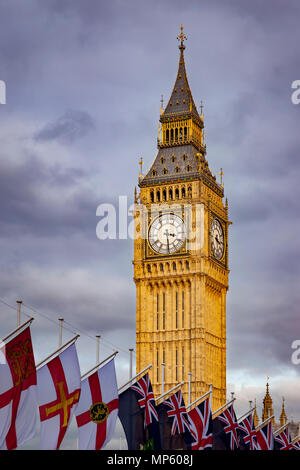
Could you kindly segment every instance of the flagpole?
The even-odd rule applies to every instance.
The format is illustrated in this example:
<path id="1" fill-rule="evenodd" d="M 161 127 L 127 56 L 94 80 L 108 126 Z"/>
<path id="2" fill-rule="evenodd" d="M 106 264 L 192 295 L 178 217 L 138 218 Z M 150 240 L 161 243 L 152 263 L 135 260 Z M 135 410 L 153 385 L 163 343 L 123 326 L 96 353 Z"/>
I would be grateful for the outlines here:
<path id="1" fill-rule="evenodd" d="M 143 373 L 145 372 L 152 367 L 152 364 L 149 364 L 149 365 L 133 377 L 131 379 L 118 389 L 118 392 L 126 386 L 130 384 L 134 380 Z"/>
<path id="2" fill-rule="evenodd" d="M 77 334 L 67 342 L 56 350 L 43 360 L 36 366 L 36 369 L 40 368 L 42 364 L 43 364 L 51 358 L 56 354 L 59 353 L 67 346 L 71 343 L 76 341 L 80 335 L 78 334 Z"/>
<path id="3" fill-rule="evenodd" d="M 184 384 L 184 381 L 183 381 L 179 383 L 175 386 L 166 392 L 155 400 L 156 403 L 161 399 L 163 398 L 171 392 L 178 388 L 179 387 Z"/>
<path id="4" fill-rule="evenodd" d="M 188 407 L 190 407 L 191 403 L 191 379 L 192 373 L 190 372 L 188 372 Z"/>
<path id="5" fill-rule="evenodd" d="M 262 423 L 260 423 L 262 424 L 258 426 L 254 429 L 257 431 L 261 430 L 262 428 L 263 427 L 271 420 L 273 419 L 275 415 L 272 415 L 272 416 L 268 418 Z"/>
<path id="6" fill-rule="evenodd" d="M 162 365 L 162 378 L 161 391 L 161 395 L 165 394 L 164 393 L 164 379 L 165 375 L 164 371 L 165 367 L 165 363 L 160 364 Z"/>
<path id="7" fill-rule="evenodd" d="M 285 424 L 280 428 L 276 430 L 277 431 L 273 433 L 274 435 L 275 436 L 279 435 L 280 433 L 286 429 L 289 423 L 289 422 Z"/>
<path id="8" fill-rule="evenodd" d="M 21 329 L 26 326 L 26 325 L 31 323 L 34 319 L 32 316 L 31 318 L 18 327 L 10 333 L 4 338 L 3 337 L 2 342 L 4 342 L 9 338 L 16 333 Z"/>
<path id="9" fill-rule="evenodd" d="M 236 400 L 236 398 L 232 398 L 231 400 L 226 403 L 214 412 L 212 413 L 212 417 L 222 410 L 223 408 L 227 408 L 228 406 Z"/>
<path id="10" fill-rule="evenodd" d="M 16 301 L 17 303 L 17 327 L 19 327 L 21 323 L 21 310 L 22 300 L 18 300 Z"/>
<path id="11" fill-rule="evenodd" d="M 98 364 L 100 360 L 100 341 L 101 335 L 97 334 L 99 335 L 96 335 L 97 344 L 96 351 L 96 364 Z"/>
<path id="12" fill-rule="evenodd" d="M 130 362 L 129 375 L 129 379 L 133 380 L 132 373 L 133 375 L 133 353 L 134 349 L 132 348 L 129 349 L 130 353 Z"/>
<path id="13" fill-rule="evenodd" d="M 238 419 L 237 420 L 238 423 L 247 416 L 254 411 L 255 407 L 253 407 L 253 408 L 249 410 L 249 411 L 245 413 Z"/>
<path id="14" fill-rule="evenodd" d="M 91 369 L 87 372 L 81 376 L 81 380 L 82 380 L 92 372 L 96 369 L 102 365 L 107 361 L 113 357 L 115 357 L 118 352 L 119 351 L 116 351 L 110 355 L 102 361 L 97 364 Z"/>
<path id="15" fill-rule="evenodd" d="M 293 444 L 294 444 L 300 440 L 300 434 L 294 438 L 291 442 Z"/>
<path id="16" fill-rule="evenodd" d="M 189 405 L 187 407 L 187 411 L 190 411 L 191 407 L 197 403 L 201 402 L 199 401 L 204 399 L 213 392 L 211 391 L 213 390 L 210 390 L 207 392 L 202 396 L 197 399 Z"/>
<path id="17" fill-rule="evenodd" d="M 59 320 L 59 347 L 63 346 L 62 345 L 62 336 L 63 324 L 64 318 L 61 317 L 57 320 Z"/>

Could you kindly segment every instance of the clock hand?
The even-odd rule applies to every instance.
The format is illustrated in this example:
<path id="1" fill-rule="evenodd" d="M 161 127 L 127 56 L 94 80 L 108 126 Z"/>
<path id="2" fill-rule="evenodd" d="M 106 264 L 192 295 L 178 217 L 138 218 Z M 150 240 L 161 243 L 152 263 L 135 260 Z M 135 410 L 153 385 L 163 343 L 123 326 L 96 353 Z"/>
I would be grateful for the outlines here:
<path id="1" fill-rule="evenodd" d="M 167 243 L 168 253 L 170 253 L 169 246 L 169 233 L 167 228 L 164 234 L 165 236 L 166 234 L 167 239 Z"/>

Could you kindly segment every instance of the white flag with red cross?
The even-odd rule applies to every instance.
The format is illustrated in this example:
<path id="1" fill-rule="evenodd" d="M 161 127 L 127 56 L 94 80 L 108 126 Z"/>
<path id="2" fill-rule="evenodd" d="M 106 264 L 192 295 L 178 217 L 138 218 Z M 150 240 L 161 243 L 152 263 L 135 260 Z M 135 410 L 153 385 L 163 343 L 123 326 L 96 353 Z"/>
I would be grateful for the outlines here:
<path id="1" fill-rule="evenodd" d="M 2 347 L 0 351 L 0 447 L 1 451 L 6 449 L 11 450 L 16 448 L 25 442 L 34 437 L 36 432 L 37 416 L 36 371 L 29 326 Z"/>
<path id="2" fill-rule="evenodd" d="M 40 433 L 40 449 L 54 450 L 59 448 L 70 423 L 80 396 L 81 377 L 79 363 L 75 345 L 74 343 L 53 359 L 47 363 L 37 371 L 37 382 L 38 400 L 41 424 Z"/>
<path id="3" fill-rule="evenodd" d="M 99 450 L 105 446 L 111 439 L 114 431 L 118 414 L 118 393 L 114 359 L 113 359 L 94 373 L 82 381 L 81 388 L 81 396 L 75 413 L 79 432 L 78 446 L 79 450 Z"/>

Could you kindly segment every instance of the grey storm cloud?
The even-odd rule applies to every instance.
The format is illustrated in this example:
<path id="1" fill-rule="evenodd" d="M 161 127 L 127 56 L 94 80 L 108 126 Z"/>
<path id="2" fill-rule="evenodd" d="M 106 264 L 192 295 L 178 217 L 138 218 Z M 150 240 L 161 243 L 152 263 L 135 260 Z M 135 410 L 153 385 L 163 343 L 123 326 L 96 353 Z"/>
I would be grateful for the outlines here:
<path id="1" fill-rule="evenodd" d="M 90 131 L 94 128 L 94 121 L 88 113 L 78 110 L 68 110 L 60 117 L 55 121 L 46 125 L 35 134 L 35 139 L 39 141 L 56 140 L 54 139 L 60 140 L 64 142 L 71 142 L 86 135 Z"/>

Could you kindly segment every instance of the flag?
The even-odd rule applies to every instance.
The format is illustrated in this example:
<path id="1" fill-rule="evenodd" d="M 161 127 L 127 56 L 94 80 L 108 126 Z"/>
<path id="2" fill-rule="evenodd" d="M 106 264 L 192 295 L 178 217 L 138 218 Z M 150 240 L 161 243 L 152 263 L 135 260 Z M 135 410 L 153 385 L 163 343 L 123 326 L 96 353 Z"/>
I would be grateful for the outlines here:
<path id="1" fill-rule="evenodd" d="M 180 390 L 157 406 L 160 426 L 160 431 L 162 442 L 162 446 L 163 450 L 175 450 L 188 449 L 193 440 L 190 430 L 190 424 L 188 415 L 185 406 L 181 390 Z"/>
<path id="2" fill-rule="evenodd" d="M 74 343 L 60 354 L 40 368 L 37 372 L 37 385 L 39 409 L 41 422 L 40 435 L 40 445 L 41 449 L 45 449 L 54 450 L 59 448 L 67 430 L 80 396 L 80 388 L 81 382 L 80 371 L 75 344 Z"/>
<path id="3" fill-rule="evenodd" d="M 213 450 L 236 450 L 239 448 L 238 429 L 238 425 L 235 413 L 232 405 L 227 407 L 224 411 L 213 420 Z"/>
<path id="4" fill-rule="evenodd" d="M 81 382 L 81 390 L 80 399 L 75 412 L 79 435 L 78 446 L 79 450 L 99 450 L 105 446 L 111 439 L 114 431 L 118 414 L 118 393 L 114 359 Z"/>
<path id="5" fill-rule="evenodd" d="M 240 444 L 239 446 L 241 450 L 255 450 L 257 445 L 256 440 L 256 432 L 253 420 L 253 415 L 251 411 L 239 424 L 238 426 L 239 434 L 239 440 Z"/>
<path id="6" fill-rule="evenodd" d="M 258 450 L 274 450 L 274 437 L 272 429 L 272 424 L 271 420 L 261 428 L 260 429 L 256 431 L 257 449 Z"/>
<path id="7" fill-rule="evenodd" d="M 212 417 L 210 403 L 210 396 L 194 408 L 187 413 L 190 419 L 190 431 L 192 436 L 194 440 L 191 444 L 191 450 L 207 450 L 212 448 Z"/>
<path id="8" fill-rule="evenodd" d="M 274 449 L 277 450 L 292 450 L 294 449 L 294 445 L 291 441 L 288 427 L 287 427 L 281 431 L 278 435 L 274 436 Z"/>
<path id="9" fill-rule="evenodd" d="M 299 440 L 295 442 L 294 441 L 293 448 L 295 450 L 300 450 L 300 441 Z"/>
<path id="10" fill-rule="evenodd" d="M 119 395 L 119 417 L 125 433 L 128 447 L 128 450 L 161 450 L 161 445 L 157 411 L 155 405 L 155 400 L 148 372 L 130 387 Z"/>
<path id="11" fill-rule="evenodd" d="M 29 326 L 7 343 L 1 350 L 0 379 L 0 449 L 14 449 L 30 439 L 34 437 L 36 431 L 37 415 L 37 404 L 36 385 L 37 381 L 35 365 L 30 330 Z"/>

